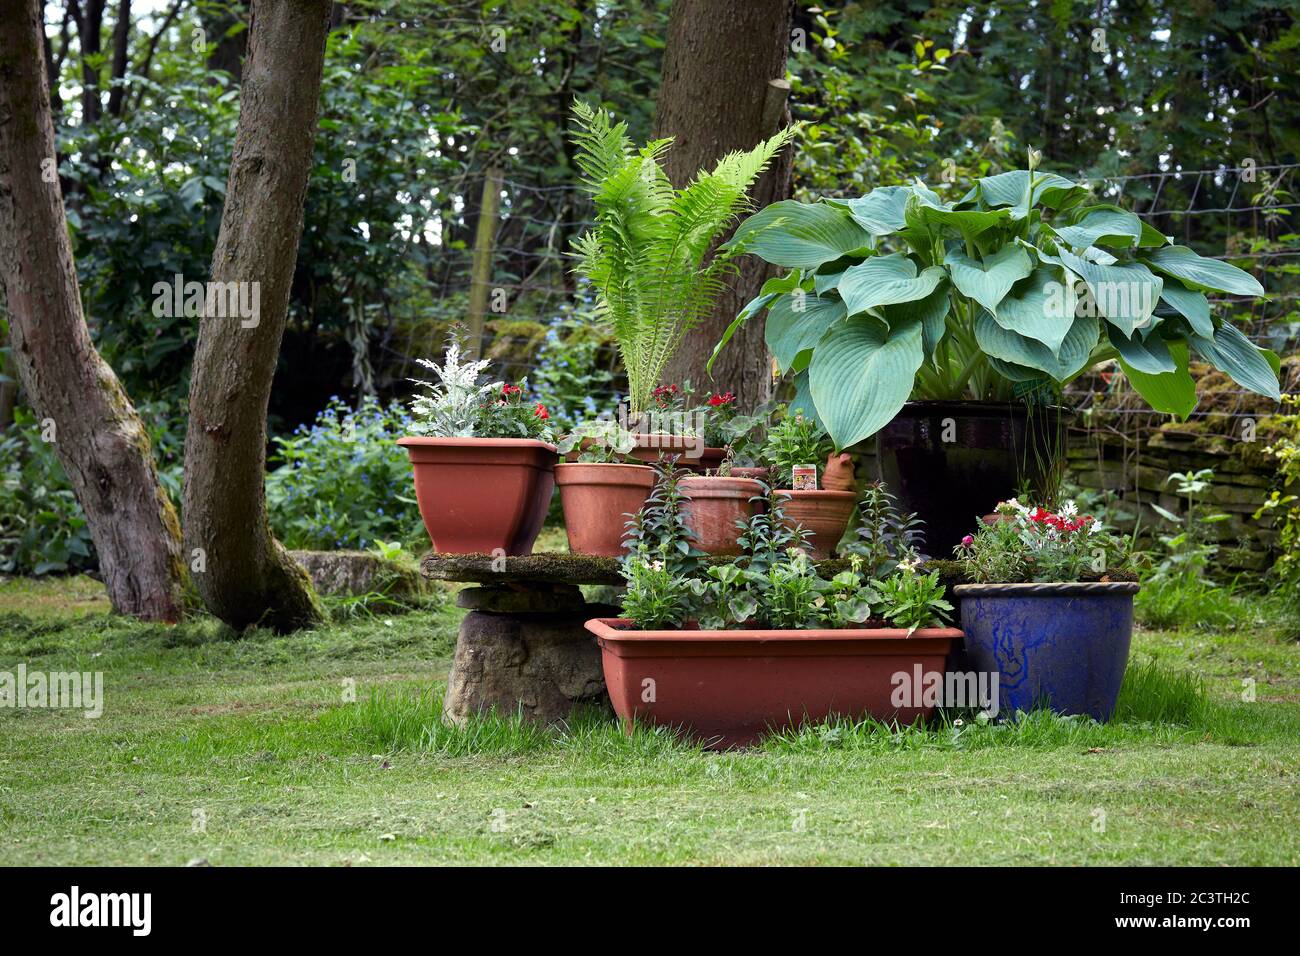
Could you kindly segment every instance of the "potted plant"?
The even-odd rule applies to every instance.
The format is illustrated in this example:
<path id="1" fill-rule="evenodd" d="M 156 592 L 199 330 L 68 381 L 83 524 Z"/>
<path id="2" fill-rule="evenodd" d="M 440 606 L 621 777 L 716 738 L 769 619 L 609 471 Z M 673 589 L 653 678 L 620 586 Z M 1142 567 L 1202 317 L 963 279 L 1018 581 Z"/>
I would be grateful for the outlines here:
<path id="1" fill-rule="evenodd" d="M 787 409 L 769 430 L 761 453 L 770 470 L 771 481 L 785 498 L 783 512 L 790 524 L 801 526 L 809 532 L 808 546 L 814 559 L 830 557 L 845 531 L 855 507 L 851 460 L 847 452 L 836 455 L 830 438 L 820 424 L 799 412 Z"/>
<path id="2" fill-rule="evenodd" d="M 711 171 L 700 171 L 683 189 L 675 189 L 659 164 L 672 139 L 655 140 L 637 149 L 628 137 L 626 123 L 613 123 L 609 114 L 579 101 L 573 107 L 578 129 L 574 136 L 575 162 L 583 174 L 582 188 L 590 194 L 595 208 L 595 227 L 574 241 L 575 272 L 591 282 L 598 314 L 610 324 L 628 378 L 629 432 L 641 432 L 640 420 L 655 410 L 655 388 L 662 382 L 665 367 L 685 336 L 711 311 L 733 259 L 745 250 L 746 243 L 733 243 L 715 250 L 713 245 L 748 205 L 747 190 L 792 137 L 794 128 L 784 130 L 749 151 L 726 154 Z"/>
<path id="3" fill-rule="evenodd" d="M 1031 150 L 1029 168 L 981 178 L 960 200 L 948 201 L 922 183 L 876 188 L 858 199 L 773 203 L 741 224 L 730 243 L 790 271 L 769 283 L 739 314 L 714 351 L 722 348 L 739 325 L 765 310 L 765 339 L 781 371 L 794 373 L 799 407 L 816 414 L 840 450 L 878 434 L 882 475 L 909 509 L 923 513 L 937 553 L 956 544 L 973 515 L 984 514 L 1026 480 L 1043 491 L 1061 443 L 1060 389 L 1099 363 L 1115 362 L 1153 409 L 1186 418 L 1198 400 L 1188 364 L 1194 353 L 1245 388 L 1278 400 L 1278 357 L 1250 342 L 1233 323 L 1212 313 L 1206 292 L 1258 297 L 1264 290 L 1253 276 L 1225 262 L 1199 256 L 1118 207 L 1089 201 L 1088 187 L 1036 169 L 1038 156 Z"/>
<path id="4" fill-rule="evenodd" d="M 692 555 L 676 501 L 664 500 L 648 507 L 633 526 L 633 551 L 621 564 L 627 585 L 620 619 L 594 619 L 585 625 L 598 638 L 610 700 L 627 729 L 637 720 L 686 730 L 713 747 L 748 746 L 767 732 L 839 715 L 856 718 L 866 715 L 908 723 L 929 717 L 935 704 L 920 696 L 899 696 L 900 676 L 941 681 L 946 654 L 961 632 L 941 625 L 950 609 L 936 574 L 923 574 L 907 561 L 886 581 L 872 581 L 863 574 L 861 558 L 828 581 L 820 577 L 780 510 L 784 499 L 774 493 L 769 511 L 751 516 L 742 535 L 744 553 L 733 562 L 704 564 Z"/>
<path id="5" fill-rule="evenodd" d="M 730 461 L 725 459 L 715 473 L 702 475 L 684 475 L 679 479 L 683 497 L 683 516 L 694 546 L 706 555 L 733 556 L 741 553 L 739 538 L 747 520 L 754 514 L 756 505 L 763 501 L 764 485 L 755 478 L 732 475 Z"/>
<path id="6" fill-rule="evenodd" d="M 627 457 L 635 446 L 635 439 L 616 422 L 598 419 L 585 423 L 564 438 L 559 445 L 559 452 L 576 460 L 562 462 L 555 467 L 555 480 L 559 489 L 569 547 L 572 553 L 615 557 L 624 553 L 623 542 L 626 522 L 641 510 L 654 485 L 655 470 L 646 464 L 628 462 Z"/>
<path id="7" fill-rule="evenodd" d="M 976 670 L 999 674 L 999 691 L 1004 709 L 1028 711 L 1040 705 L 1062 714 L 1082 714 L 1105 722 L 1113 713 L 1126 668 L 1133 624 L 1133 598 L 1139 587 L 1128 565 L 1125 541 L 1107 532 L 1095 517 L 1079 513 L 1073 502 L 1066 501 L 1059 511 L 1024 506 L 1014 499 L 998 505 L 1000 520 L 984 522 L 956 548 L 956 555 L 972 584 L 956 585 L 968 659 Z"/>
<path id="8" fill-rule="evenodd" d="M 553 490 L 556 455 L 544 405 L 525 400 L 526 382 L 478 384 L 488 361 L 463 362 L 459 344 L 454 340 L 447 347 L 442 364 L 422 359 L 418 362 L 433 372 L 435 381 L 412 380 L 428 391 L 412 401 L 412 434 L 397 441 L 406 448 L 412 462 L 418 507 L 435 551 L 454 554 L 475 553 L 529 554 L 544 520 Z"/>

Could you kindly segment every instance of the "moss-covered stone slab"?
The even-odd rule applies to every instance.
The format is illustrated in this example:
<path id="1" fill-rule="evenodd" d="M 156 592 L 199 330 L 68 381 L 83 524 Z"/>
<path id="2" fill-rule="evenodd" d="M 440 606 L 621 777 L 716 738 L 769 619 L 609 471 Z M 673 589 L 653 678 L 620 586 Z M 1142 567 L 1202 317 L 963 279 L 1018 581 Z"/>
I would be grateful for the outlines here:
<path id="1" fill-rule="evenodd" d="M 613 558 L 563 553 L 541 553 L 524 556 L 497 557 L 487 554 L 455 555 L 429 553 L 422 559 L 421 572 L 426 578 L 436 580 L 488 584 L 509 582 L 567 584 L 622 584 L 617 561 Z"/>

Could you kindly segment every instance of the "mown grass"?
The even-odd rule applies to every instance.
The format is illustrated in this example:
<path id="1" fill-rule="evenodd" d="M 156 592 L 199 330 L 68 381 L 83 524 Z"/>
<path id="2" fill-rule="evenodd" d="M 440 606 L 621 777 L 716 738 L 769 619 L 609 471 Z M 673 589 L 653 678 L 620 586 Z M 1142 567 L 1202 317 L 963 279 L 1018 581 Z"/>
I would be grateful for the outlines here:
<path id="1" fill-rule="evenodd" d="M 0 710 L 0 860 L 20 864 L 111 863 L 643 863 L 1295 864 L 1300 853 L 1293 823 L 1300 809 L 1300 655 L 1295 644 L 1262 629 L 1139 633 L 1116 719 L 1106 725 L 1038 713 L 984 726 L 967 714 L 950 714 L 937 726 L 906 728 L 842 721 L 770 738 L 756 750 L 711 754 L 664 731 L 639 728 L 629 737 L 605 714 L 580 714 L 563 727 L 543 731 L 510 715 L 490 715 L 459 729 L 441 720 L 441 696 L 459 612 L 445 606 L 401 615 L 364 615 L 290 637 L 255 631 L 238 637 L 202 617 L 177 628 L 150 627 L 73 607 L 60 614 L 50 594 L 35 614 L 30 585 L 0 585 L 0 667 L 104 670 L 106 711 L 97 721 L 61 710 Z"/>

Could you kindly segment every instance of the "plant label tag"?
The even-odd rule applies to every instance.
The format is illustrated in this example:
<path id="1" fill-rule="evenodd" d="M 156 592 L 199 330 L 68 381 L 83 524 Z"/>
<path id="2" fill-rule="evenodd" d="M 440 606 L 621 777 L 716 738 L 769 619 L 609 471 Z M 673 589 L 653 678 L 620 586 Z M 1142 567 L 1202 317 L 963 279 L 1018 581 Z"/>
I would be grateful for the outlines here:
<path id="1" fill-rule="evenodd" d="M 793 466 L 791 488 L 796 491 L 811 490 L 817 490 L 817 468 L 814 464 Z"/>

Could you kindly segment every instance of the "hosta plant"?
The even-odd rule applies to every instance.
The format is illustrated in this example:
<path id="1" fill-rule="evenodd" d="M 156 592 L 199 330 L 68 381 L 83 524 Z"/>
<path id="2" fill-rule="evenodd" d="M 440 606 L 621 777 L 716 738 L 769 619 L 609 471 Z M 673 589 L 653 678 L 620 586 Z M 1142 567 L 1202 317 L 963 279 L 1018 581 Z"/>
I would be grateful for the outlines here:
<path id="1" fill-rule="evenodd" d="M 713 253 L 713 244 L 748 205 L 747 190 L 794 134 L 793 128 L 781 132 L 749 151 L 728 153 L 709 171 L 700 171 L 685 188 L 675 189 L 660 164 L 672 140 L 659 138 L 637 149 L 628 136 L 626 123 L 614 123 L 608 113 L 578 101 L 572 107 L 579 127 L 573 138 L 583 186 L 595 205 L 595 226 L 574 242 L 576 272 L 593 283 L 598 311 L 611 327 L 628 377 L 630 410 L 637 415 L 652 408 L 652 391 L 661 380 L 664 368 L 685 335 L 710 312 L 735 257 L 745 251 L 749 241 L 732 242 Z"/>
<path id="2" fill-rule="evenodd" d="M 982 178 L 965 196 L 950 202 L 922 183 L 877 188 L 856 199 L 774 203 L 741 223 L 730 245 L 790 271 L 764 285 L 760 295 L 742 310 L 716 348 L 721 349 L 740 324 L 766 310 L 765 339 L 782 372 L 794 373 L 799 405 L 817 414 L 840 449 L 870 436 L 891 420 L 908 399 L 998 399 L 1057 390 L 1102 361 L 1117 360 L 1132 385 L 1154 409 L 1184 417 L 1196 406 L 1196 391 L 1187 366 L 1194 353 L 1255 393 L 1278 399 L 1278 356 L 1251 343 L 1235 326 L 1213 313 L 1206 293 L 1259 297 L 1265 291 L 1250 273 L 1172 242 L 1129 211 L 1092 201 L 1086 186 L 1038 169 L 1031 151 L 1029 168 Z"/>

